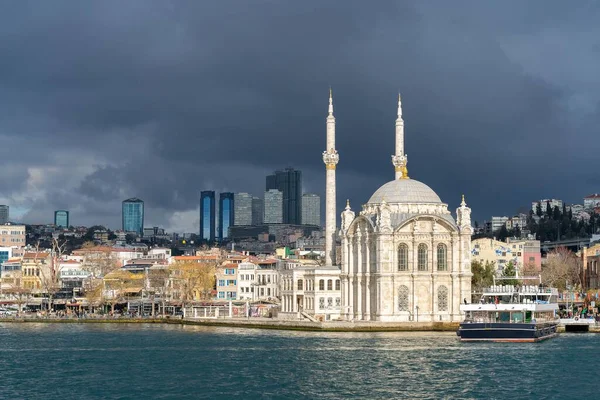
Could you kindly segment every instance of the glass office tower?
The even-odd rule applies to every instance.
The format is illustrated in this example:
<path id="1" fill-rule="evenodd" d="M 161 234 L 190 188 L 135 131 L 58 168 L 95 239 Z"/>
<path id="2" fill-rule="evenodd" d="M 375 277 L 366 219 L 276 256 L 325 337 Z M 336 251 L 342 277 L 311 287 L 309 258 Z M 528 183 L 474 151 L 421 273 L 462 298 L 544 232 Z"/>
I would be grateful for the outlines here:
<path id="1" fill-rule="evenodd" d="M 70 226 L 69 223 L 69 211 L 63 210 L 58 210 L 54 212 L 54 225 L 57 227 L 67 228 Z"/>
<path id="2" fill-rule="evenodd" d="M 229 227 L 234 225 L 234 209 L 235 211 L 234 202 L 234 194 L 229 192 L 220 193 L 219 208 L 219 241 L 225 241 L 229 239 Z"/>
<path id="3" fill-rule="evenodd" d="M 216 221 L 215 210 L 216 206 L 215 201 L 215 191 L 202 191 L 200 199 L 200 236 L 202 240 L 210 242 L 215 242 L 215 225 Z"/>
<path id="4" fill-rule="evenodd" d="M 287 168 L 282 171 L 275 171 L 273 174 L 266 177 L 266 191 L 276 189 L 283 193 L 283 223 L 288 224 L 301 224 L 302 189 L 302 176 L 301 171 L 295 170 L 292 168 Z"/>
<path id="5" fill-rule="evenodd" d="M 130 198 L 122 202 L 122 230 L 126 232 L 134 232 L 141 236 L 143 235 L 144 217 L 144 202 L 137 198 Z"/>

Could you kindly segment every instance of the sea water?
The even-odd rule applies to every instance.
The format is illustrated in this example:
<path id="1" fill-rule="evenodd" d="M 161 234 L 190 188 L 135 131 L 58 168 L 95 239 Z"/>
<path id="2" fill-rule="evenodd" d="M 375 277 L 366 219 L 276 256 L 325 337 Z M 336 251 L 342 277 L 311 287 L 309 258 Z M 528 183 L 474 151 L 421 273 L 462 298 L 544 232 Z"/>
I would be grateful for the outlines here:
<path id="1" fill-rule="evenodd" d="M 148 324 L 66 324 L 0 323 L 0 399 L 224 399 L 231 398 L 254 399 L 439 399 L 444 398 L 477 399 L 539 399 L 600 398 L 596 375 L 600 362 L 600 334 L 563 334 L 546 342 L 528 344 L 460 343 L 454 333 L 327 333 Z"/>

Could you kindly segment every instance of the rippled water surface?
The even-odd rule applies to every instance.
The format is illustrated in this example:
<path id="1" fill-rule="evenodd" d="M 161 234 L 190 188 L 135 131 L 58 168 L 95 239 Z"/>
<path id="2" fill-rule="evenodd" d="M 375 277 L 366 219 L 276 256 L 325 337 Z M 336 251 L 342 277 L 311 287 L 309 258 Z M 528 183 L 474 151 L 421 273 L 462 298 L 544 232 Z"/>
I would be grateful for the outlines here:
<path id="1" fill-rule="evenodd" d="M 136 399 L 263 398 L 310 399 L 481 398 L 512 399 L 597 398 L 597 383 L 583 371 L 597 371 L 600 361 L 600 334 L 566 335 L 538 344 L 517 344 L 459 343 L 454 333 L 328 333 L 273 331 L 165 325 L 110 324 L 10 324 L 0 324 L 0 399 Z"/>

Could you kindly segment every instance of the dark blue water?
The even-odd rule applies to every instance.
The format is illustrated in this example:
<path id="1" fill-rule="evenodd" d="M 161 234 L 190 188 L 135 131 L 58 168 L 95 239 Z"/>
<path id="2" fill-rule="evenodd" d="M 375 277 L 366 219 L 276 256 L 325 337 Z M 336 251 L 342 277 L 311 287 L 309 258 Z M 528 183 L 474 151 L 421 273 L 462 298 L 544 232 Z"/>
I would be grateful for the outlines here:
<path id="1" fill-rule="evenodd" d="M 512 399 L 599 398 L 595 375 L 600 364 L 600 334 L 566 335 L 538 344 L 462 344 L 453 333 L 326 333 L 270 331 L 166 325 L 66 324 L 5 324 L 0 324 L 0 399 L 198 399 L 202 398 L 289 399 L 378 399 L 417 398 Z"/>

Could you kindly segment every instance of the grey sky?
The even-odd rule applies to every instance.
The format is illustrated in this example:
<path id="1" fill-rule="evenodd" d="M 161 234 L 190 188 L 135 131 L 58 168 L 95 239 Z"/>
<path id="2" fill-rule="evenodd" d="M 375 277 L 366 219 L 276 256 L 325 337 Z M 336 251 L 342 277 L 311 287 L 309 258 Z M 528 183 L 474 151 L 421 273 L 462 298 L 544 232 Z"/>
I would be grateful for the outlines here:
<path id="1" fill-rule="evenodd" d="M 600 178 L 595 167 L 599 151 L 600 101 L 600 6 L 598 2 L 509 1 L 497 2 L 469 1 L 368 2 L 360 1 L 130 1 L 4 2 L 0 16 L 0 156 L 0 204 L 7 204 L 27 222 L 50 223 L 54 209 L 70 209 L 72 222 L 79 225 L 105 224 L 116 229 L 120 224 L 120 201 L 137 196 L 146 202 L 146 223 L 180 231 L 197 231 L 199 192 L 205 190 L 262 193 L 265 174 L 288 165 L 303 170 L 305 190 L 323 195 L 325 131 L 328 86 L 333 86 L 337 127 L 339 207 L 349 198 L 355 210 L 394 175 L 391 163 L 397 91 L 402 91 L 410 176 L 431 186 L 454 211 L 464 192 L 477 220 L 514 212 L 538 198 L 555 197 L 578 203 L 584 195 L 600 191 Z"/>

